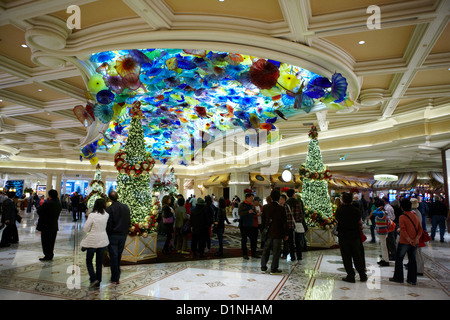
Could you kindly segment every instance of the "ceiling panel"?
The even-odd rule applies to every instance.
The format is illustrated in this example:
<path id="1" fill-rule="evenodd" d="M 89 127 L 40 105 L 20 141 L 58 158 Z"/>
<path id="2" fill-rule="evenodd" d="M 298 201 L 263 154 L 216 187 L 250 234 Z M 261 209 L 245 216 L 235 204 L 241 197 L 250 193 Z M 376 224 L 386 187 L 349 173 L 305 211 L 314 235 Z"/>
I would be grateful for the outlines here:
<path id="1" fill-rule="evenodd" d="M 364 9 L 372 5 L 378 5 L 378 6 L 397 3 L 406 2 L 406 0 L 347 0 L 343 1 L 329 0 L 309 0 L 312 14 L 314 16 L 351 10 L 358 9 Z"/>
<path id="2" fill-rule="evenodd" d="M 217 15 L 246 18 L 260 20 L 268 22 L 280 21 L 283 20 L 283 15 L 281 9 L 277 0 L 226 0 L 222 2 L 217 0 L 204 1 L 202 0 L 192 0 L 188 1 L 184 0 L 165 0 L 165 2 L 175 14 L 194 14 Z"/>
<path id="3" fill-rule="evenodd" d="M 450 70 L 447 68 L 442 68 L 440 69 L 428 70 L 420 71 L 415 75 L 414 79 L 410 85 L 410 87 L 422 87 L 427 86 L 446 85 L 450 85 Z"/>
<path id="4" fill-rule="evenodd" d="M 36 65 L 31 62 L 31 51 L 29 47 L 25 48 L 21 46 L 24 44 L 26 45 L 25 36 L 25 32 L 18 28 L 10 24 L 0 26 L 0 55 L 4 56 L 13 60 L 21 63 L 29 67 L 35 67 Z"/>
<path id="5" fill-rule="evenodd" d="M 351 55 L 357 62 L 394 58 L 402 58 L 415 27 L 413 26 L 406 26 L 402 27 L 381 29 L 335 36 L 326 37 L 326 39 L 339 46 Z M 360 41 L 365 41 L 365 44 L 359 44 Z"/>

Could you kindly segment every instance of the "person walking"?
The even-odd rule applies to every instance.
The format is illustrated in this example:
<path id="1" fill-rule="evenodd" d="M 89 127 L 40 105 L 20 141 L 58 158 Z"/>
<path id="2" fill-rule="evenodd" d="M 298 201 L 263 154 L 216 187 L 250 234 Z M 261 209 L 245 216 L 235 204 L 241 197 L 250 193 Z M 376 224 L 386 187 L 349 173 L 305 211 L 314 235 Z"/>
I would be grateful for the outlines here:
<path id="1" fill-rule="evenodd" d="M 98 198 L 95 202 L 92 212 L 89 214 L 83 229 L 84 232 L 88 233 L 86 237 L 80 243 L 83 251 L 86 251 L 86 266 L 89 274 L 90 282 L 90 288 L 99 288 L 102 278 L 102 271 L 104 254 L 109 243 L 108 235 L 106 231 L 109 215 L 106 211 L 106 201 L 102 198 Z M 93 260 L 95 254 L 96 266 L 95 271 L 93 265 Z"/>
<path id="2" fill-rule="evenodd" d="M 335 217 L 337 221 L 338 242 L 343 262 L 347 275 L 342 280 L 346 282 L 355 283 L 355 272 L 353 266 L 354 265 L 360 277 L 360 281 L 365 282 L 368 278 L 365 272 L 365 261 L 364 252 L 362 249 L 361 232 L 363 227 L 361 219 L 361 213 L 359 209 L 352 204 L 352 196 L 348 193 L 343 193 L 342 198 L 343 204 L 336 210 Z"/>
<path id="3" fill-rule="evenodd" d="M 423 276 L 424 270 L 424 259 L 422 253 L 421 245 L 425 245 L 424 244 L 423 242 L 422 244 L 419 238 L 419 244 L 417 248 L 416 258 L 417 264 L 417 275 Z M 419 210 L 419 203 L 418 199 L 414 198 L 410 198 L 411 204 L 411 211 L 415 213 L 419 220 L 423 231 L 424 233 L 422 222 L 423 221 L 421 212 Z"/>
<path id="4" fill-rule="evenodd" d="M 288 230 L 286 213 L 284 208 L 279 204 L 280 194 L 278 190 L 272 190 L 270 196 L 273 201 L 263 207 L 263 219 L 262 223 L 264 232 L 267 233 L 267 237 L 261 259 L 261 272 L 267 272 L 267 264 L 272 250 L 271 274 L 279 274 L 282 272 L 279 268 L 279 258 L 280 260 L 282 241 L 288 239 Z"/>
<path id="5" fill-rule="evenodd" d="M 58 192 L 53 189 L 48 192 L 49 198 L 44 204 L 38 208 L 37 213 L 39 217 L 36 229 L 41 232 L 41 241 L 44 257 L 38 260 L 45 261 L 49 261 L 53 259 L 54 253 L 54 249 L 57 233 L 59 230 L 58 223 L 60 214 L 62 210 L 62 205 L 58 197 Z"/>
<path id="6" fill-rule="evenodd" d="M 394 273 L 393 277 L 389 279 L 391 282 L 403 283 L 404 279 L 403 266 L 403 260 L 405 255 L 408 254 L 408 264 L 407 281 L 409 284 L 416 285 L 417 279 L 417 265 L 416 256 L 417 248 L 422 231 L 419 219 L 413 211 L 412 213 L 412 205 L 410 199 L 404 199 L 399 203 L 404 213 L 399 217 L 400 228 L 400 234 L 397 249 Z"/>
<path id="7" fill-rule="evenodd" d="M 108 248 L 108 252 L 110 257 L 111 281 L 114 284 L 119 284 L 121 270 L 120 269 L 120 264 L 122 253 L 124 249 L 127 236 L 131 221 L 130 214 L 130 210 L 128 206 L 118 201 L 119 196 L 116 191 L 111 191 L 108 196 L 112 203 L 106 210 L 109 215 L 106 229 L 107 231 L 109 243 Z"/>
<path id="8" fill-rule="evenodd" d="M 216 253 L 215 251 L 215 256 L 222 257 L 223 257 L 223 236 L 225 228 L 225 222 L 226 220 L 227 224 L 231 224 L 231 223 L 228 219 L 226 213 L 226 204 L 225 199 L 221 197 L 219 200 L 218 205 L 218 209 L 215 217 L 215 221 L 214 223 L 216 227 L 217 228 L 215 228 L 218 239 L 219 245 L 219 249 Z"/>
<path id="9" fill-rule="evenodd" d="M 80 197 L 78 193 L 79 192 L 74 192 L 73 196 L 71 197 L 71 201 L 73 217 L 73 222 L 75 222 L 79 219 L 77 218 L 81 218 L 82 217 L 78 216 L 78 209 L 80 202 Z"/>

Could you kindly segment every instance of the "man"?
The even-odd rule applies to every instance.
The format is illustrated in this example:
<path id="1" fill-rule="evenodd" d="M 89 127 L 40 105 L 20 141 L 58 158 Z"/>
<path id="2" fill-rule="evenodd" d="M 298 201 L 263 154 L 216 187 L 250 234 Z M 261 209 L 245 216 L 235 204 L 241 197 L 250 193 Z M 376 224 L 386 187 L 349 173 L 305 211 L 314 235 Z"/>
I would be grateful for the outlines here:
<path id="1" fill-rule="evenodd" d="M 122 253 L 124 249 L 127 236 L 131 220 L 130 215 L 130 211 L 127 205 L 118 201 L 118 195 L 116 191 L 111 191 L 108 196 L 112 203 L 106 210 L 109 215 L 107 226 L 107 232 L 109 240 L 108 250 L 111 262 L 110 264 L 111 272 L 111 282 L 118 285 L 120 277 L 120 264 Z"/>
<path id="2" fill-rule="evenodd" d="M 267 265 L 270 255 L 271 249 L 273 254 L 271 266 L 271 274 L 280 274 L 282 271 L 278 269 L 281 252 L 281 247 L 283 240 L 288 240 L 288 230 L 286 213 L 284 208 L 279 205 L 280 193 L 276 190 L 272 190 L 270 197 L 271 197 L 272 201 L 263 207 L 263 219 L 262 223 L 263 229 L 267 229 L 267 236 L 261 260 L 261 272 L 267 272 Z"/>
<path id="3" fill-rule="evenodd" d="M 432 240 L 434 240 L 437 227 L 439 224 L 440 238 L 440 242 L 444 243 L 445 225 L 446 219 L 448 214 L 448 210 L 444 202 L 442 197 L 437 196 L 434 203 L 431 204 L 430 209 L 431 222 L 432 222 L 431 232 L 430 236 Z"/>
<path id="4" fill-rule="evenodd" d="M 244 259 L 249 259 L 248 255 L 247 246 L 247 238 L 251 239 L 250 240 L 250 245 L 253 258 L 259 258 L 256 253 L 257 245 L 257 228 L 254 228 L 254 218 L 257 214 L 253 206 L 253 194 L 247 193 L 245 196 L 245 200 L 239 204 L 238 212 L 239 214 L 240 220 L 239 224 L 241 233 L 241 246 Z"/>
<path id="5" fill-rule="evenodd" d="M 346 282 L 355 283 L 355 272 L 353 268 L 353 263 L 360 277 L 360 281 L 365 282 L 368 278 L 365 272 L 365 260 L 364 253 L 362 249 L 361 235 L 362 225 L 360 210 L 352 204 L 352 196 L 348 193 L 342 193 L 342 200 L 343 204 L 336 210 L 335 217 L 338 223 L 337 226 L 339 245 L 344 267 L 347 273 L 347 276 L 341 280 Z"/>
<path id="6" fill-rule="evenodd" d="M 74 192 L 74 193 L 71 199 L 72 208 L 73 216 L 73 222 L 76 222 L 78 219 L 77 214 L 78 216 L 78 208 L 80 200 L 80 198 L 77 192 Z"/>
<path id="7" fill-rule="evenodd" d="M 1 220 L 2 224 L 6 225 L 1 238 L 0 247 L 7 247 L 11 245 L 11 243 L 18 243 L 18 232 L 16 224 L 16 217 L 18 213 L 18 210 L 13 200 L 15 196 L 15 192 L 7 192 L 7 198 L 3 200 L 1 205 L 2 209 L 2 216 Z"/>
<path id="8" fill-rule="evenodd" d="M 386 239 L 386 243 L 388 251 L 390 261 L 395 261 L 396 249 L 396 230 L 393 231 L 388 233 L 388 235 Z M 384 196 L 382 199 L 384 203 L 384 209 L 388 218 L 394 222 L 396 218 L 394 209 L 390 204 L 388 197 Z"/>
<path id="9" fill-rule="evenodd" d="M 411 201 L 408 199 L 401 199 L 400 206 L 404 213 L 399 217 L 400 229 L 400 233 L 396 256 L 394 276 L 388 280 L 394 282 L 403 283 L 404 279 L 403 268 L 403 261 L 404 257 L 408 252 L 408 265 L 407 282 L 413 285 L 416 285 L 417 279 L 417 267 L 416 256 L 417 248 L 422 231 L 419 219 L 415 213 L 411 211 L 412 207 Z"/>
<path id="10" fill-rule="evenodd" d="M 302 223 L 304 228 L 306 226 L 304 222 L 304 210 L 302 201 L 298 200 L 294 197 L 295 193 L 295 189 L 289 189 L 286 193 L 289 198 L 286 202 L 289 206 L 291 208 L 295 223 Z M 295 249 L 290 251 L 291 257 L 291 261 L 295 261 L 297 259 L 302 261 L 302 244 L 305 240 L 304 237 L 304 233 L 299 233 L 294 231 L 292 234 L 289 234 L 289 239 L 288 239 L 290 247 Z"/>
<path id="11" fill-rule="evenodd" d="M 239 209 L 240 199 L 236 194 L 232 200 L 233 210 L 232 209 L 233 222 L 238 222 L 239 220 L 239 213 L 238 215 Z"/>
<path id="12" fill-rule="evenodd" d="M 57 233 L 59 229 L 58 224 L 59 218 L 62 208 L 61 202 L 59 201 L 58 192 L 53 189 L 48 192 L 49 200 L 45 202 L 38 208 L 37 213 L 39 217 L 37 226 L 37 230 L 41 232 L 41 241 L 44 257 L 39 259 L 41 261 L 52 261 L 54 254 L 54 249 Z"/>

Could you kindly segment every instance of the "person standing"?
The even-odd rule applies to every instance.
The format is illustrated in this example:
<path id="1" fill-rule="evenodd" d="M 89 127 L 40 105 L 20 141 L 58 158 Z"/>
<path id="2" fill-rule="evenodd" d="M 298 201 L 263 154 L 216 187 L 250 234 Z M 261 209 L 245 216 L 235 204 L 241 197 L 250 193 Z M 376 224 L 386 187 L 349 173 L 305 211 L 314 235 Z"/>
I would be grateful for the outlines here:
<path id="1" fill-rule="evenodd" d="M 102 198 L 98 198 L 95 202 L 92 212 L 88 216 L 87 220 L 83 228 L 84 232 L 88 233 L 87 235 L 80 243 L 82 250 L 86 250 L 86 265 L 90 278 L 90 288 L 99 288 L 102 278 L 103 257 L 109 243 L 108 235 L 106 231 L 109 215 L 106 211 L 106 201 Z M 94 254 L 96 258 L 96 267 L 94 272 L 93 262 Z"/>
<path id="2" fill-rule="evenodd" d="M 218 239 L 219 245 L 219 249 L 216 253 L 215 251 L 215 256 L 223 257 L 223 236 L 225 228 L 225 222 L 226 220 L 227 224 L 231 224 L 228 219 L 226 213 L 226 204 L 225 199 L 221 197 L 219 200 L 218 205 L 218 209 L 215 216 L 215 221 L 214 223 L 216 227 L 216 232 Z"/>
<path id="3" fill-rule="evenodd" d="M 377 199 L 374 204 L 375 208 L 367 219 L 369 220 L 374 215 L 375 220 L 377 235 L 380 241 L 382 256 L 381 254 L 382 259 L 378 262 L 377 262 L 380 266 L 384 267 L 385 266 L 389 266 L 389 255 L 386 240 L 388 232 L 388 220 L 386 212 L 384 210 L 384 203 L 381 199 Z"/>
<path id="4" fill-rule="evenodd" d="M 278 190 L 272 190 L 270 196 L 272 201 L 263 207 L 263 222 L 262 220 L 263 229 L 267 229 L 267 237 L 261 259 L 261 272 L 267 272 L 267 264 L 272 250 L 271 274 L 279 274 L 282 272 L 279 268 L 279 258 L 280 260 L 282 241 L 288 239 L 288 230 L 286 213 L 284 208 L 279 204 L 280 194 Z"/>
<path id="5" fill-rule="evenodd" d="M 201 198 L 197 199 L 196 207 L 192 211 L 190 219 L 191 223 L 192 236 L 191 243 L 191 249 L 194 257 L 196 257 L 198 251 L 200 258 L 205 257 L 204 253 L 205 251 L 206 243 L 209 231 L 210 223 L 210 219 L 207 215 L 205 205 L 205 201 Z"/>
<path id="6" fill-rule="evenodd" d="M 294 223 L 301 223 L 303 227 L 303 231 L 306 229 L 306 225 L 304 221 L 304 212 L 302 200 L 298 200 L 294 197 L 295 193 L 295 189 L 289 189 L 286 193 L 289 198 L 286 202 L 290 207 L 293 213 Z M 299 232 L 295 229 L 293 233 L 293 239 L 292 244 L 296 250 L 291 251 L 291 261 L 302 260 L 302 243 L 304 240 L 304 232 Z"/>
<path id="7" fill-rule="evenodd" d="M 71 201 L 73 217 L 73 222 L 76 222 L 78 219 L 78 210 L 80 199 L 80 198 L 77 192 L 74 192 L 73 196 L 71 197 Z"/>
<path id="8" fill-rule="evenodd" d="M 389 260 L 394 261 L 395 261 L 396 249 L 396 230 L 387 233 L 386 243 L 388 251 L 389 256 Z M 387 216 L 390 220 L 394 222 L 396 219 L 395 211 L 391 204 L 390 205 L 389 200 L 386 196 L 382 198 L 382 199 L 384 203 L 384 212 L 385 210 Z"/>
<path id="9" fill-rule="evenodd" d="M 186 211 L 185 204 L 185 199 L 181 196 L 177 201 L 178 206 L 175 209 L 175 231 L 174 240 L 175 246 L 177 253 L 188 254 L 187 247 L 187 234 L 183 232 L 183 227 L 189 219 Z"/>
<path id="10" fill-rule="evenodd" d="M 365 260 L 364 253 L 362 249 L 361 234 L 362 228 L 361 213 L 359 209 L 352 204 L 352 196 L 348 193 L 343 193 L 342 198 L 343 204 L 336 210 L 335 217 L 337 221 L 338 241 L 343 262 L 347 275 L 347 276 L 341 280 L 346 282 L 355 283 L 355 272 L 353 268 L 353 263 L 360 277 L 360 281 L 365 282 L 368 278 L 365 272 Z"/>
<path id="11" fill-rule="evenodd" d="M 7 198 L 3 200 L 2 205 L 2 215 L 1 222 L 6 226 L 4 230 L 1 238 L 0 247 L 7 247 L 14 243 L 18 243 L 19 239 L 18 238 L 18 232 L 17 228 L 16 221 L 18 210 L 14 202 L 15 192 L 7 192 Z"/>
<path id="12" fill-rule="evenodd" d="M 437 228 L 439 225 L 440 237 L 440 242 L 444 243 L 445 228 L 445 224 L 448 213 L 448 210 L 444 202 L 442 197 L 437 196 L 434 203 L 431 204 L 430 209 L 431 222 L 432 224 L 430 237 L 434 241 Z"/>
<path id="13" fill-rule="evenodd" d="M 113 202 L 106 210 L 109 215 L 107 225 L 107 231 L 109 243 L 108 250 L 111 262 L 110 269 L 111 267 L 111 282 L 114 284 L 119 284 L 121 270 L 120 269 L 120 264 L 122 253 L 124 249 L 127 236 L 131 221 L 129 206 L 118 201 L 118 195 L 116 191 L 111 191 L 109 194 L 109 199 Z"/>
<path id="14" fill-rule="evenodd" d="M 248 260 L 247 238 L 251 239 L 250 240 L 250 245 L 251 249 L 252 257 L 259 258 L 256 253 L 257 245 L 257 233 L 255 233 L 254 222 L 254 217 L 257 214 L 253 206 L 253 194 L 247 193 L 243 202 L 239 204 L 239 214 L 240 220 L 239 224 L 241 233 L 241 246 L 243 258 Z"/>
<path id="15" fill-rule="evenodd" d="M 417 248 L 422 231 L 419 219 L 413 211 L 412 213 L 412 205 L 410 199 L 404 199 L 399 203 L 404 213 L 399 217 L 400 228 L 400 234 L 397 249 L 394 273 L 394 276 L 388 280 L 394 282 L 403 283 L 404 279 L 403 266 L 403 260 L 405 255 L 408 254 L 408 264 L 407 281 L 409 284 L 416 285 L 417 279 L 417 265 L 416 256 Z"/>
<path id="16" fill-rule="evenodd" d="M 58 230 L 59 230 L 58 225 L 59 218 L 62 208 L 62 206 L 58 196 L 58 192 L 53 189 L 48 192 L 49 198 L 48 202 L 47 200 L 44 204 L 38 208 L 37 213 L 39 217 L 37 225 L 37 230 L 41 232 L 41 240 L 44 257 L 38 260 L 45 261 L 49 261 L 53 259 L 54 253 L 54 247 Z"/>
<path id="17" fill-rule="evenodd" d="M 424 202 L 422 196 L 418 196 L 417 198 L 418 202 L 418 210 L 420 211 L 422 218 L 422 227 L 424 231 L 427 231 L 427 216 L 429 213 L 429 209 L 428 205 Z"/>
<path id="18" fill-rule="evenodd" d="M 162 252 L 165 254 L 170 254 L 171 252 L 170 247 L 173 232 L 174 230 L 174 210 L 172 206 L 172 199 L 174 198 L 168 195 L 165 195 L 162 200 L 162 211 L 163 231 L 166 235 L 166 239 L 163 248 Z"/>
<path id="19" fill-rule="evenodd" d="M 233 210 L 232 209 L 233 222 L 239 222 L 239 209 L 240 199 L 236 194 L 232 200 Z"/>

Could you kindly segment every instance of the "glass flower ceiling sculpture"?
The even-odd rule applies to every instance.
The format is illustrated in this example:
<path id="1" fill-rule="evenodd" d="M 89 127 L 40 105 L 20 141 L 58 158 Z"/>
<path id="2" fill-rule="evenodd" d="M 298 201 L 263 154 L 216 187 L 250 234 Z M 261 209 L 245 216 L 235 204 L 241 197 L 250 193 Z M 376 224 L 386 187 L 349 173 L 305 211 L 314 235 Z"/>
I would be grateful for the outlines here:
<path id="1" fill-rule="evenodd" d="M 97 69 L 88 82 L 88 101 L 85 107 L 78 105 L 73 111 L 82 124 L 88 128 L 96 120 L 109 125 L 98 140 L 83 147 L 79 158 L 89 159 L 93 165 L 97 163 L 96 150 L 107 150 L 113 154 L 125 143 L 131 118 L 129 111 L 138 107 L 143 113 L 142 123 L 144 130 L 146 146 L 152 157 L 163 163 L 188 165 L 199 150 L 194 150 L 194 139 L 200 139 L 203 147 L 228 130 L 238 129 L 255 131 L 268 130 L 268 143 L 274 142 L 270 138 L 270 131 L 276 130 L 275 123 L 280 118 L 286 120 L 293 115 L 323 108 L 342 109 L 353 104 L 347 97 L 347 80 L 338 72 L 328 79 L 301 68 L 276 61 L 241 54 L 203 50 L 169 49 L 146 49 L 110 51 L 92 54 L 90 61 Z"/>

